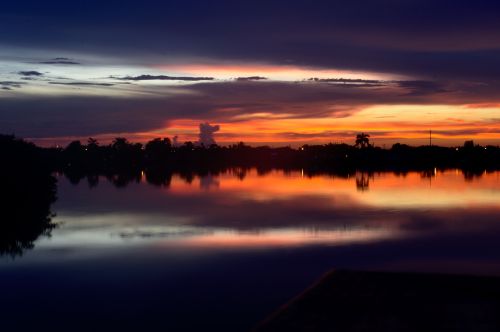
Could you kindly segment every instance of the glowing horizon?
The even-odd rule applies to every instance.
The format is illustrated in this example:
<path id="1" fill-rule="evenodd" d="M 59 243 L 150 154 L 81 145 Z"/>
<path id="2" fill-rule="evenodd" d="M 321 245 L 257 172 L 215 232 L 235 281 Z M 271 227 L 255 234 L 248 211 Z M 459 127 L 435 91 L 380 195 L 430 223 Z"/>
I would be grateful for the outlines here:
<path id="1" fill-rule="evenodd" d="M 462 145 L 465 140 L 473 140 L 481 144 L 500 145 L 500 86 L 498 30 L 493 20 L 478 6 L 455 4 L 456 10 L 463 10 L 472 21 L 465 24 L 448 21 L 437 4 L 435 17 L 430 14 L 424 28 L 414 16 L 420 9 L 417 2 L 403 5 L 382 4 L 391 15 L 375 18 L 372 2 L 362 6 L 327 4 L 326 8 L 265 5 L 265 10 L 257 4 L 244 13 L 233 12 L 232 6 L 204 9 L 202 16 L 197 5 L 177 3 L 172 7 L 183 11 L 184 17 L 172 17 L 168 20 L 153 20 L 125 6 L 120 21 L 99 20 L 117 13 L 113 5 L 103 5 L 83 19 L 67 4 L 58 11 L 11 4 L 4 9 L 7 17 L 28 18 L 12 21 L 5 18 L 0 23 L 8 33 L 0 33 L 0 133 L 16 135 L 44 145 L 66 145 L 70 140 L 95 137 L 105 143 L 120 135 L 140 143 L 159 136 L 178 136 L 180 141 L 196 141 L 199 123 L 207 123 L 222 127 L 215 135 L 217 143 L 224 145 L 245 141 L 249 145 L 294 146 L 335 142 L 352 143 L 356 133 L 367 132 L 377 146 L 399 143 L 414 145 L 426 144 L 428 131 L 432 129 L 435 144 L 446 146 Z M 322 20 L 323 12 L 336 13 L 345 13 L 334 19 Z M 172 12 L 168 3 L 156 6 L 159 12 Z M 60 19 L 47 24 L 53 14 Z M 300 13 L 304 20 L 290 20 Z M 97 30 L 93 24 L 95 18 L 101 23 Z M 37 38 L 26 31 L 39 31 Z M 401 22 L 393 22 L 392 17 L 402 17 Z M 424 11 L 432 14 L 432 5 Z"/>
<path id="2" fill-rule="evenodd" d="M 473 140 L 482 145 L 498 145 L 500 141 L 500 120 L 495 120 L 496 113 L 500 111 L 500 105 L 473 106 L 464 105 L 375 105 L 353 112 L 351 116 L 322 118 L 290 118 L 286 115 L 274 115 L 266 112 L 249 114 L 242 117 L 238 115 L 227 121 L 211 121 L 221 126 L 221 130 L 214 135 L 218 145 L 228 145 L 243 142 L 250 145 L 291 146 L 296 147 L 306 144 L 342 143 L 353 144 L 356 134 L 362 132 L 368 133 L 372 142 L 379 146 L 401 143 L 415 146 L 429 144 L 429 130 L 432 130 L 433 144 L 443 146 L 460 146 L 467 140 Z M 133 141 L 143 143 L 154 138 L 178 136 L 180 142 L 198 140 L 198 126 L 204 119 L 180 119 L 171 121 L 165 129 L 133 133 L 113 133 L 102 135 L 89 135 L 105 143 L 109 143 L 116 137 L 126 137 Z M 75 137 L 37 138 L 27 138 L 45 146 L 68 143 L 73 140 L 87 140 L 86 136 L 73 136 Z M 470 113 L 471 108 L 475 114 Z"/>

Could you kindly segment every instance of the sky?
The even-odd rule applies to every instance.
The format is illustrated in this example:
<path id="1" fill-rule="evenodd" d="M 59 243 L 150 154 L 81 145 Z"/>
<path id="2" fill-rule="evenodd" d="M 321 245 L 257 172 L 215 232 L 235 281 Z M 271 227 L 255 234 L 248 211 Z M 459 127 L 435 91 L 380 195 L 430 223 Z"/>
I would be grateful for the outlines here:
<path id="1" fill-rule="evenodd" d="M 198 141 L 201 122 L 219 126 L 213 137 L 221 145 L 242 141 L 254 145 L 295 146 L 333 142 L 353 143 L 356 133 L 367 132 L 376 146 L 388 146 L 397 142 L 413 145 L 427 144 L 431 129 L 434 144 L 452 146 L 471 139 L 480 144 L 500 145 L 500 3 L 496 1 L 377 0 L 355 1 L 234 1 L 150 1 L 95 1 L 8 1 L 3 1 L 0 13 L 0 133 L 16 135 L 46 146 L 65 144 L 74 139 L 86 140 L 90 135 L 105 143 L 120 135 L 141 143 L 155 137 L 178 136 L 180 141 Z"/>

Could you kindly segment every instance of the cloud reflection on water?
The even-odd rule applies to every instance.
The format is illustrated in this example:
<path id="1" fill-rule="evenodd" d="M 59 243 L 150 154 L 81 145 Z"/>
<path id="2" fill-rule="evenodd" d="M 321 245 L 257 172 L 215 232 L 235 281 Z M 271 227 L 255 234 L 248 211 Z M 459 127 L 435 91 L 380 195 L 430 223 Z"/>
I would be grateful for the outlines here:
<path id="1" fill-rule="evenodd" d="M 429 174 L 413 172 L 402 175 L 391 173 L 377 173 L 367 176 L 366 190 L 360 191 L 355 180 L 364 174 L 341 177 L 323 175 L 309 177 L 300 172 L 273 171 L 263 175 L 251 169 L 243 178 L 236 172 L 185 179 L 174 174 L 168 187 L 157 187 L 145 184 L 145 179 L 130 184 L 124 189 L 117 189 L 109 182 L 102 179 L 97 187 L 91 188 L 84 185 L 72 186 L 63 177 L 59 178 L 59 199 L 55 207 L 57 214 L 56 222 L 64 222 L 51 239 L 39 240 L 39 248 L 57 246 L 86 246 L 94 244 L 104 246 L 158 245 L 162 247 L 260 248 L 312 245 L 348 245 L 415 237 L 435 237 L 445 234 L 470 234 L 500 231 L 500 225 L 497 221 L 500 211 L 500 177 L 498 172 L 485 173 L 471 181 L 465 181 L 463 174 L 454 170 Z"/>

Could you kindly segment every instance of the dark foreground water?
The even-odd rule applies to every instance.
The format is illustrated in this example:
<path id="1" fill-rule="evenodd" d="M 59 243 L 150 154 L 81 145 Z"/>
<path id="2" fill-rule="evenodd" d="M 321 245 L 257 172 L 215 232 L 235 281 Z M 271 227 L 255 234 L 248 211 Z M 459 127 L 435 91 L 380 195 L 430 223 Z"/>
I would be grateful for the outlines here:
<path id="1" fill-rule="evenodd" d="M 42 235 L 34 242 L 34 248 L 24 250 L 22 255 L 5 253 L 0 259 L 0 331 L 47 330 L 71 331 L 123 330 L 159 330 L 163 331 L 192 330 L 234 331 L 247 330 L 329 270 L 337 268 L 500 275 L 500 172 L 470 175 L 454 171 L 399 174 L 387 173 L 363 174 L 347 177 L 326 176 L 306 177 L 301 172 L 285 173 L 277 171 L 265 174 L 236 171 L 217 176 L 187 177 L 174 176 L 160 186 L 148 184 L 144 178 L 124 186 L 103 178 L 73 185 L 64 177 L 58 176 L 58 200 L 52 207 L 56 226 L 49 237 Z"/>

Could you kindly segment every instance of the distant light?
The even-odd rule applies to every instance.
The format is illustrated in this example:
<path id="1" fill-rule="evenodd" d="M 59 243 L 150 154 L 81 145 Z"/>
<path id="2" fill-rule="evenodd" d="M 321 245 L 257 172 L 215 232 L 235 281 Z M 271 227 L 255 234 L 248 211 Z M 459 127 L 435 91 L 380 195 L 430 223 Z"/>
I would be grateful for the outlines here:
<path id="1" fill-rule="evenodd" d="M 456 151 L 459 151 L 459 148 L 457 146 Z"/>
<path id="2" fill-rule="evenodd" d="M 348 158 L 348 155 L 346 153 L 345 157 Z"/>

